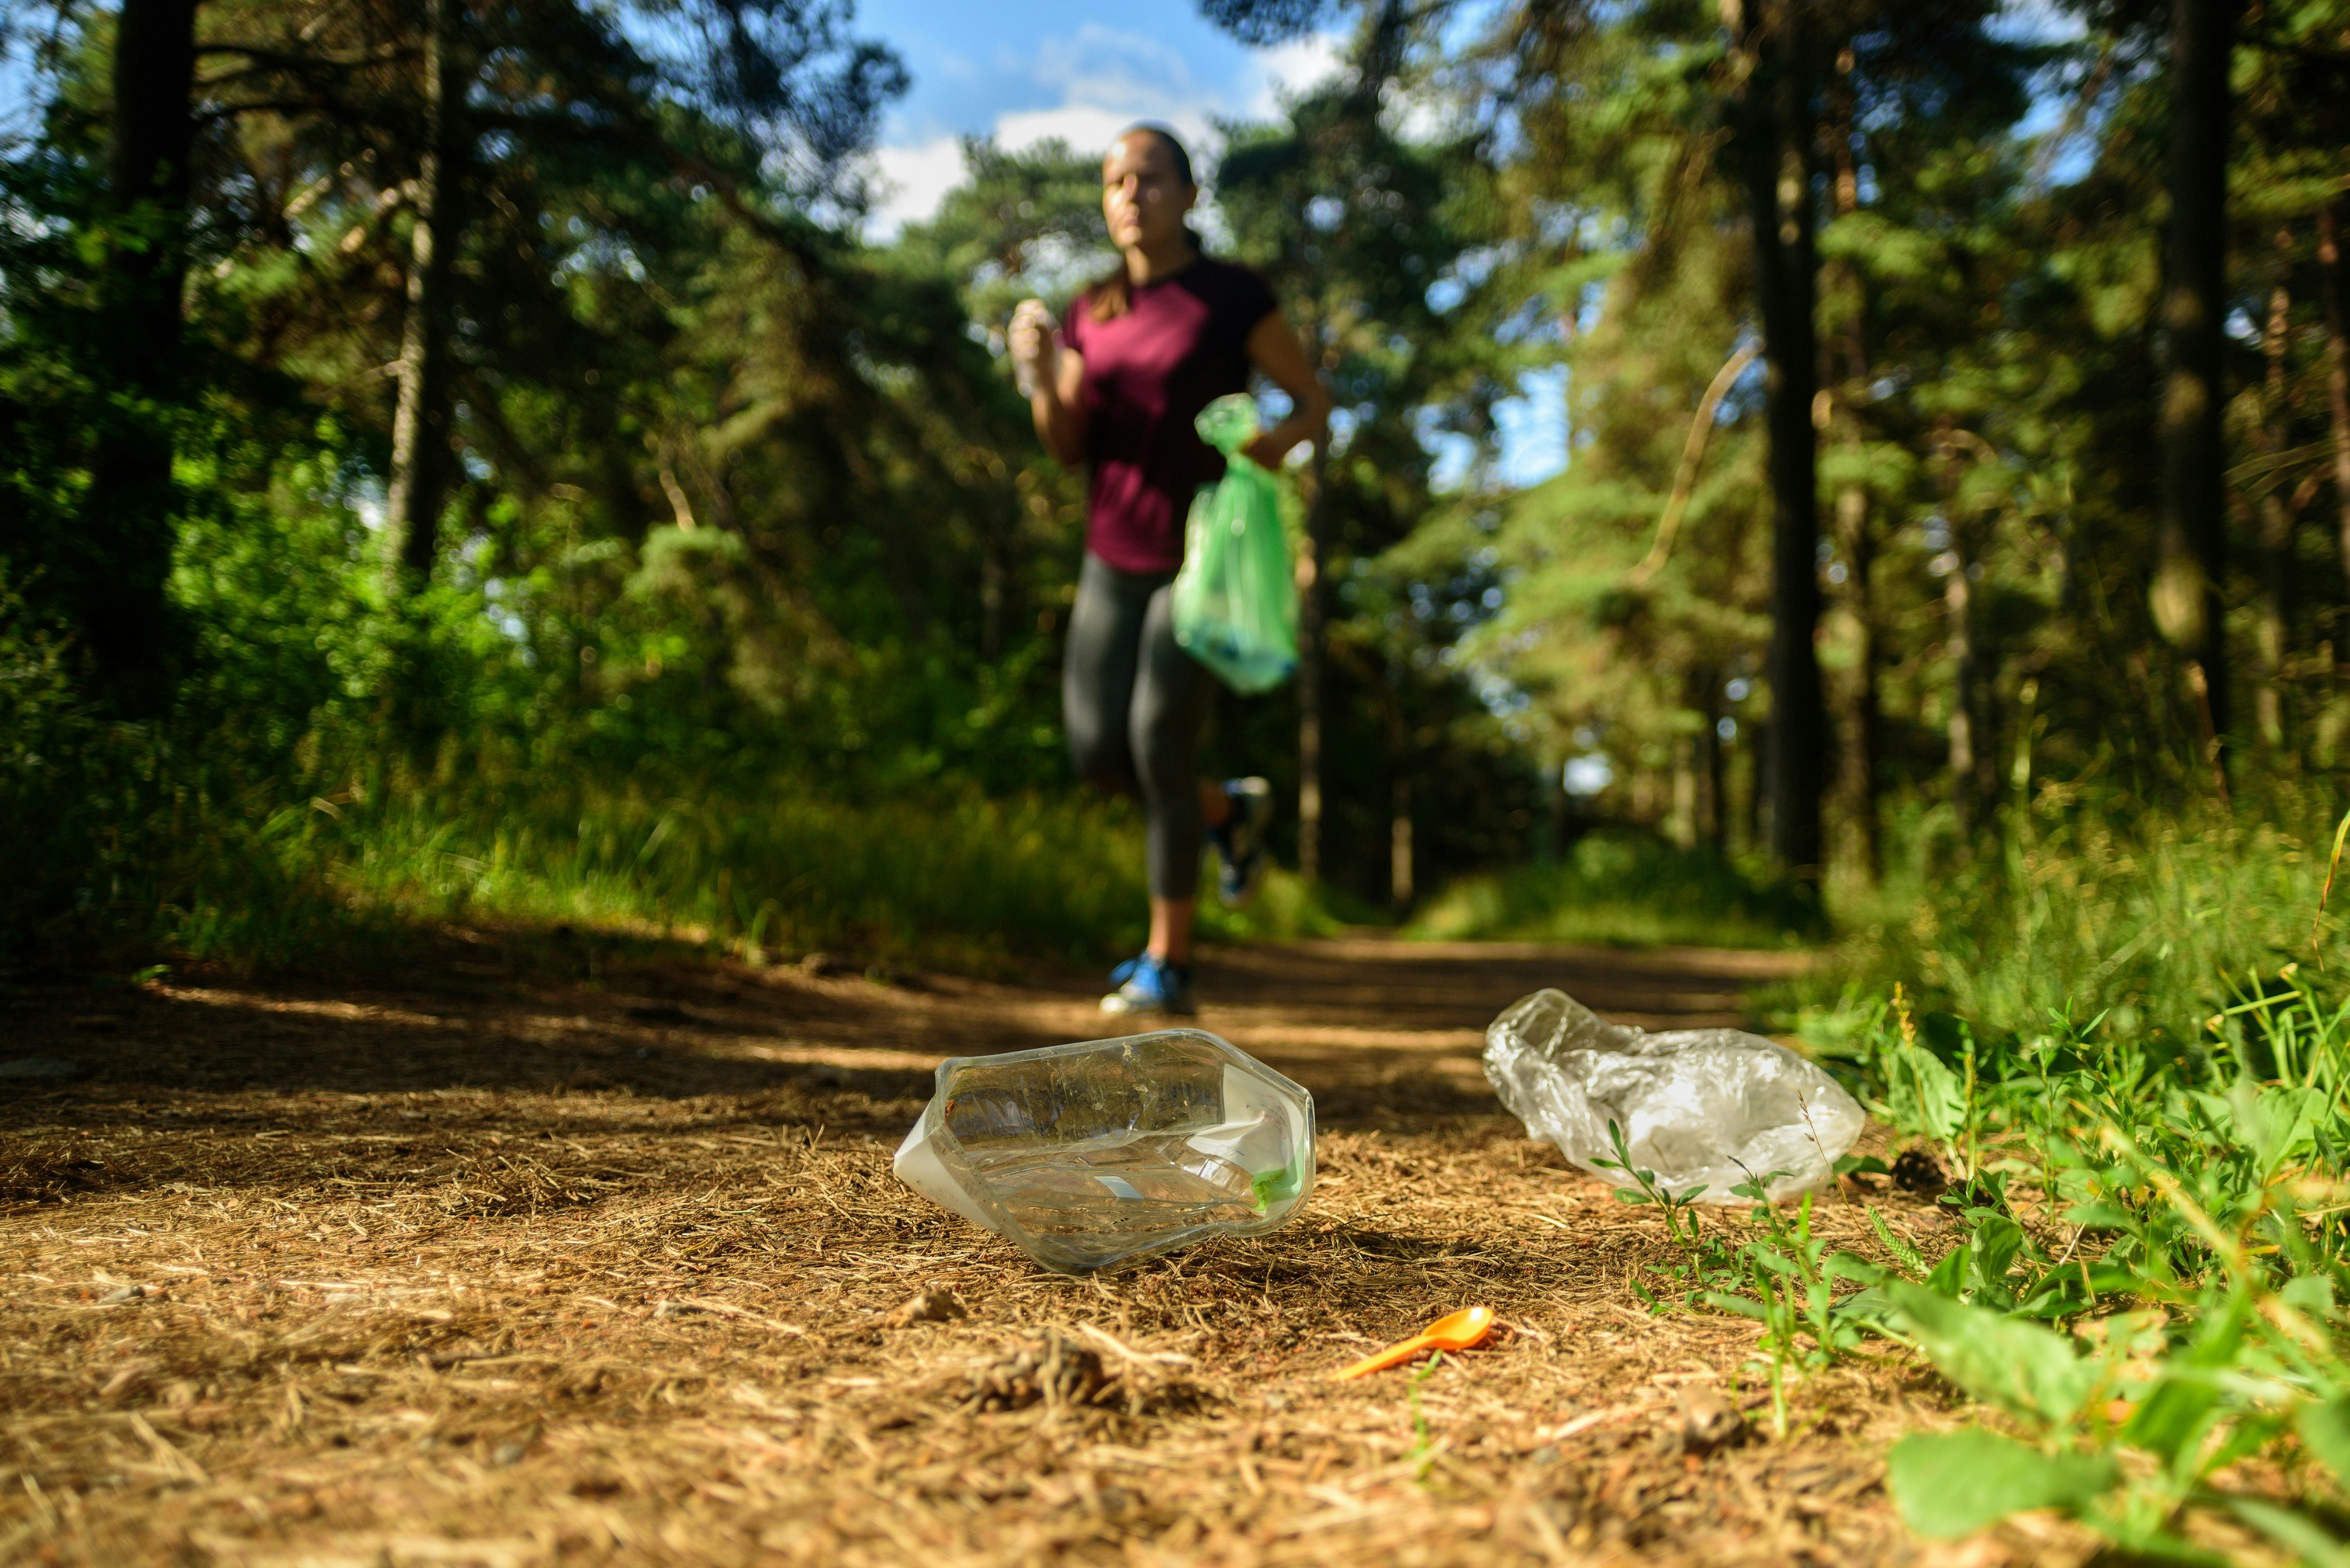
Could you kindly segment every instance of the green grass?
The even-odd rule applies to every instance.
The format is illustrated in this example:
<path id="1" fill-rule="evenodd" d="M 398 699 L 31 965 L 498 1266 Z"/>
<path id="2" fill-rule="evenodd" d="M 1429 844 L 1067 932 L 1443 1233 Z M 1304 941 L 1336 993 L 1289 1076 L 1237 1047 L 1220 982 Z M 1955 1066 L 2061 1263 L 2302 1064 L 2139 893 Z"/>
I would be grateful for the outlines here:
<path id="1" fill-rule="evenodd" d="M 559 925 L 776 958 L 823 949 L 869 962 L 993 971 L 1024 961 L 1102 961 L 1139 949 L 1146 928 L 1140 815 L 1132 804 L 1077 794 L 996 798 L 950 789 L 864 800 L 841 799 L 806 780 L 779 778 L 763 791 L 541 782 L 474 756 L 429 780 L 380 769 L 371 782 L 338 788 L 279 780 L 229 792 L 171 783 L 172 763 L 135 746 L 122 767 L 151 776 L 151 785 L 109 801 L 119 826 L 109 835 L 88 831 L 78 858 L 49 877 L 34 949 L 122 965 L 161 955 L 244 971 L 396 961 L 407 932 L 446 923 L 543 929 Z M 1278 870 L 1247 910 L 1223 910 L 1203 877 L 1201 931 L 1211 941 L 1326 934 L 1363 917 Z"/>
<path id="2" fill-rule="evenodd" d="M 1681 848 L 1651 835 L 1627 829 L 1599 829 L 1581 836 L 1557 863 L 1474 875 L 1448 885 L 1410 920 L 1406 934 L 1426 940 L 1517 940 L 1613 943 L 1630 946 L 1693 945 L 1780 948 L 1824 935 L 1825 924 L 1816 899 L 1791 883 L 1761 877 L 1711 851 Z"/>
<path id="3" fill-rule="evenodd" d="M 2235 991 L 2290 963 L 2348 968 L 2340 897 L 2324 920 L 2324 952 L 2311 945 L 2337 806 L 2310 792 L 2281 791 L 2260 815 L 2191 806 L 2182 814 L 2142 810 L 2133 801 L 2052 789 L 1963 864 L 1908 867 L 1873 908 L 1854 912 L 1836 962 L 1783 999 L 1818 1016 L 1836 1011 L 1835 991 L 1853 984 L 1884 992 L 1898 980 L 1926 1007 L 1967 1018 L 1978 1031 L 2000 1035 L 2042 1029 L 2053 1015 L 2102 1016 L 2112 1034 L 2191 1044 Z"/>
<path id="4" fill-rule="evenodd" d="M 1978 1404 L 1970 1427 L 1907 1437 L 1889 1454 L 1888 1493 L 1918 1534 L 1959 1538 L 2020 1511 L 2054 1507 L 2105 1536 L 2127 1561 L 2226 1563 L 2225 1531 L 2250 1530 L 2286 1561 L 2345 1562 L 2341 1499 L 2350 1465 L 2350 950 L 2338 912 L 2317 919 L 2334 831 L 2333 803 L 2279 788 L 2256 815 L 2200 805 L 2152 813 L 2126 799 L 2050 789 L 1964 861 L 1929 868 L 1922 853 L 1847 943 L 1798 1022 L 1881 1121 L 1949 1172 L 1947 1242 L 1928 1257 L 1877 1222 L 1891 1262 L 1839 1254 L 1807 1268 L 1775 1220 L 1768 1240 L 1690 1258 L 1708 1306 L 1768 1319 L 1800 1278 L 1812 1320 L 1769 1346 L 1772 1376 L 1810 1376 L 1877 1336 L 1907 1347 Z"/>

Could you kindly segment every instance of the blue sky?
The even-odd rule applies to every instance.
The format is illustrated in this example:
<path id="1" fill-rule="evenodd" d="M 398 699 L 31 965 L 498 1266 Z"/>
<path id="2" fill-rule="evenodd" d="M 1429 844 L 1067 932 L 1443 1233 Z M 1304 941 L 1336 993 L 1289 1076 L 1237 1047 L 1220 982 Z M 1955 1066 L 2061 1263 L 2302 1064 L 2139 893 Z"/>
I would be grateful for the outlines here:
<path id="1" fill-rule="evenodd" d="M 1337 35 L 1315 36 L 1270 49 L 1248 49 L 1209 25 L 1186 0 L 1120 9 L 1078 0 L 1033 0 L 1017 7 L 984 6 L 951 0 L 859 0 L 857 32 L 887 42 L 902 56 L 913 78 L 910 91 L 889 112 L 874 161 L 884 190 L 868 230 L 878 238 L 928 215 L 961 175 L 960 136 L 990 135 L 1014 148 L 1055 135 L 1078 147 L 1104 146 L 1118 130 L 1138 119 L 1161 119 L 1180 130 L 1205 162 L 1214 160 L 1217 119 L 1270 117 L 1279 111 L 1284 95 L 1310 86 L 1336 68 L 1342 41 Z M 1567 452 L 1562 372 L 1527 377 L 1526 393 L 1497 410 L 1503 431 L 1501 475 L 1513 483 L 1534 483 L 1563 469 Z M 1439 471 L 1457 481 L 1469 455 L 1462 441 L 1442 454 Z"/>
<path id="2" fill-rule="evenodd" d="M 991 134 L 1015 148 L 1055 135 L 1080 147 L 1104 146 L 1116 130 L 1139 118 L 1167 120 L 1211 159 L 1216 119 L 1265 117 L 1278 110 L 1282 92 L 1309 86 L 1335 67 L 1337 38 L 1317 36 L 1267 50 L 1249 50 L 1211 26 L 1184 0 L 1127 9 L 1068 0 L 987 7 L 951 0 L 861 0 L 856 30 L 888 43 L 904 58 L 914 82 L 886 120 L 879 163 L 894 190 L 878 214 L 882 231 L 927 214 L 960 170 L 957 137 Z"/>

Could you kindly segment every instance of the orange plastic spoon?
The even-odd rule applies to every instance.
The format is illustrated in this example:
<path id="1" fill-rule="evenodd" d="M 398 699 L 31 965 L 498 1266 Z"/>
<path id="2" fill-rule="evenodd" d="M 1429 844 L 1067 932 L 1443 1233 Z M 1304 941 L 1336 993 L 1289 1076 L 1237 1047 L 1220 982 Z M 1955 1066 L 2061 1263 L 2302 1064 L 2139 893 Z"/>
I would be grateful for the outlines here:
<path id="1" fill-rule="evenodd" d="M 1492 1308 L 1478 1304 L 1440 1318 L 1419 1334 L 1379 1351 L 1333 1375 L 1337 1379 L 1352 1378 L 1389 1367 L 1430 1350 L 1457 1351 L 1473 1347 L 1487 1339 L 1494 1328 L 1495 1315 Z"/>

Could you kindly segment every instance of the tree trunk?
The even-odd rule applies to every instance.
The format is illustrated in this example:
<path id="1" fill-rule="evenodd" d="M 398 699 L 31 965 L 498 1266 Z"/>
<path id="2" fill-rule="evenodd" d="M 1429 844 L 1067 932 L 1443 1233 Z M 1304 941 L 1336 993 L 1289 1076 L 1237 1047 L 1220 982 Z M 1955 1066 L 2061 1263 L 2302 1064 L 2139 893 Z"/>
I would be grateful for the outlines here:
<path id="1" fill-rule="evenodd" d="M 1390 867 L 1390 895 L 1392 906 L 1398 913 L 1408 911 L 1416 898 L 1411 779 L 1408 774 L 1399 771 L 1393 779 L 1391 796 Z"/>
<path id="2" fill-rule="evenodd" d="M 1702 717 L 1702 726 L 1698 735 L 1700 797 L 1699 807 L 1700 841 L 1720 855 L 1727 852 L 1729 818 L 1724 753 L 1720 731 L 1721 682 L 1719 669 L 1702 669 L 1698 677 L 1700 690 L 1693 694 L 1695 706 Z"/>
<path id="3" fill-rule="evenodd" d="M 167 584 L 173 545 L 173 447 L 167 410 L 180 390 L 186 221 L 191 188 L 195 0 L 123 0 L 112 69 L 112 146 L 109 251 L 98 287 L 99 350 L 107 382 L 127 395 L 127 406 L 109 410 L 92 434 L 91 475 L 82 514 L 92 566 L 71 587 L 103 696 L 120 711 L 143 716 L 160 712 L 169 692 Z"/>
<path id="4" fill-rule="evenodd" d="M 1758 12 L 1747 36 L 1763 41 L 1743 105 L 1747 177 L 1765 349 L 1769 470 L 1773 517 L 1773 634 L 1768 668 L 1772 694 L 1768 764 L 1772 857 L 1798 877 L 1817 877 L 1821 857 L 1821 807 L 1826 735 L 1814 638 L 1819 614 L 1815 433 L 1812 408 L 1817 382 L 1815 223 L 1810 183 L 1806 46 L 1794 5 L 1782 0 L 1773 27 Z"/>
<path id="5" fill-rule="evenodd" d="M 2261 684 L 2257 693 L 2257 726 L 2262 746 L 2274 754 L 2284 750 L 2283 672 L 2291 610 L 2291 562 L 2296 512 L 2272 477 L 2260 505 L 2262 581 L 2258 632 Z M 2266 358 L 2265 406 L 2258 437 L 2265 454 L 2282 452 L 2290 435 L 2286 359 L 2291 328 L 2291 296 L 2282 276 L 2272 293 L 2264 341 Z M 2290 269 L 2290 231 L 2281 234 L 2281 267 Z"/>
<path id="6" fill-rule="evenodd" d="M 1680 736 L 1672 742 L 1669 786 L 1669 805 L 1666 821 L 1667 837 L 1680 848 L 1693 848 L 1698 841 L 1698 780 L 1696 750 L 1693 737 Z"/>
<path id="7" fill-rule="evenodd" d="M 1326 514 L 1326 440 L 1317 440 L 1312 451 L 1305 551 L 1297 567 L 1300 594 L 1298 662 L 1296 679 L 1299 722 L 1298 876 L 1310 885 L 1320 877 L 1322 811 L 1324 616 L 1321 587 Z"/>
<path id="8" fill-rule="evenodd" d="M 2236 0 L 2174 0 L 2171 66 L 2172 93 L 2171 205 L 2163 311 L 2167 362 L 2158 430 L 2162 468 L 2158 572 L 2151 597 L 2157 626 L 2204 678 L 2215 745 L 2228 733 L 2230 719 L 2220 596 L 2224 569 L 2221 390 L 2226 246 L 2226 167 L 2229 140 L 2229 69 Z"/>
<path id="9" fill-rule="evenodd" d="M 1877 628 L 1871 585 L 1875 549 L 1867 490 L 1853 479 L 1838 491 L 1835 505 L 1837 540 L 1848 566 L 1844 597 L 1856 628 L 1855 665 L 1847 685 L 1837 753 L 1843 769 L 1838 789 L 1848 826 L 1851 859 L 1869 885 L 1881 879 L 1882 861 L 1878 782 L 1882 724 Z M 1846 441 L 1857 459 L 1863 445 L 1859 411 L 1870 378 L 1867 282 L 1849 261 L 1838 264 L 1839 284 L 1852 297 L 1843 336 Z M 1839 218 L 1858 210 L 1858 165 L 1853 150 L 1857 108 L 1850 79 L 1856 66 L 1855 51 L 1848 46 L 1838 53 L 1829 140 L 1834 160 L 1833 203 Z"/>
<path id="10" fill-rule="evenodd" d="M 1975 730 L 1977 672 L 1971 620 L 1971 595 L 1966 563 L 1961 557 L 1945 578 L 1945 607 L 1949 654 L 1953 665 L 1952 687 L 1947 725 L 1948 762 L 1951 796 L 1961 839 L 1970 836 L 1977 814 L 1978 743 Z"/>
<path id="11" fill-rule="evenodd" d="M 1866 492 L 1856 486 L 1844 489 L 1837 496 L 1838 530 L 1847 561 L 1846 599 L 1856 629 L 1855 663 L 1846 685 L 1846 711 L 1839 753 L 1843 767 L 1841 788 L 1850 826 L 1853 860 L 1870 885 L 1880 879 L 1882 864 L 1877 779 L 1882 725 L 1877 646 L 1871 587 L 1874 552 Z"/>
<path id="12" fill-rule="evenodd" d="M 465 159 L 462 122 L 466 79 L 459 65 L 462 0 L 429 0 L 424 61 L 425 136 L 417 171 L 406 308 L 398 369 L 398 393 L 386 510 L 386 563 L 396 590 L 414 588 L 428 579 L 437 553 L 439 520 L 454 465 L 451 439 L 452 273 L 463 225 L 462 196 Z"/>
<path id="13" fill-rule="evenodd" d="M 2350 341 L 2345 340 L 2343 276 L 2345 263 L 2340 231 L 2343 226 L 2340 205 L 2329 205 L 2319 210 L 2319 274 L 2324 311 L 2325 379 L 2332 439 L 2338 516 L 2338 538 L 2346 576 L 2350 576 Z"/>

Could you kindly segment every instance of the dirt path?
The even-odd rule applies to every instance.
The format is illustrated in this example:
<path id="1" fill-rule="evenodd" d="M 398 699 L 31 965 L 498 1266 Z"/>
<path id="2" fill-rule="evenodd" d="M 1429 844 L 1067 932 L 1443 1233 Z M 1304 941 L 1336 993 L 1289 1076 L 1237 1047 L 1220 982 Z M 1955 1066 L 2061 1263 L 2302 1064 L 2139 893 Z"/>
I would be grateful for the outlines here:
<path id="1" fill-rule="evenodd" d="M 1898 1561 L 1909 1553 L 1877 1490 L 1882 1443 L 1916 1412 L 1886 1376 L 1839 1367 L 1802 1390 L 1794 1435 L 1702 1455 L 1668 1451 L 1690 1389 L 1752 1404 L 1752 1325 L 1732 1317 L 1644 1315 L 1628 1278 L 1664 1256 L 1659 1228 L 1525 1138 L 1482 1085 L 1479 1032 L 1500 1006 L 1547 982 L 1643 1024 L 1735 1022 L 1742 987 L 1786 971 L 1785 956 L 1325 941 L 1211 954 L 1202 1021 L 1312 1088 L 1323 1129 L 1315 1197 L 1291 1227 L 1088 1279 L 1063 1279 L 904 1192 L 887 1164 L 941 1057 L 1101 1034 L 1093 980 L 1074 974 L 1018 985 L 666 963 L 567 940 L 471 939 L 390 986 L 213 983 L 0 995 L 0 1061 L 67 1061 L 78 1076 L 0 1079 L 0 1563 L 461 1563 Z M 1414 1384 L 1408 1373 L 1333 1386 L 1327 1368 L 1470 1300 L 1492 1303 L 1515 1332 Z M 1066 1335 L 1091 1400 L 992 1409 L 972 1390 L 1018 1386 L 1016 1355 L 1049 1331 Z M 969 1315 L 893 1326 L 883 1314 L 932 1288 Z"/>

